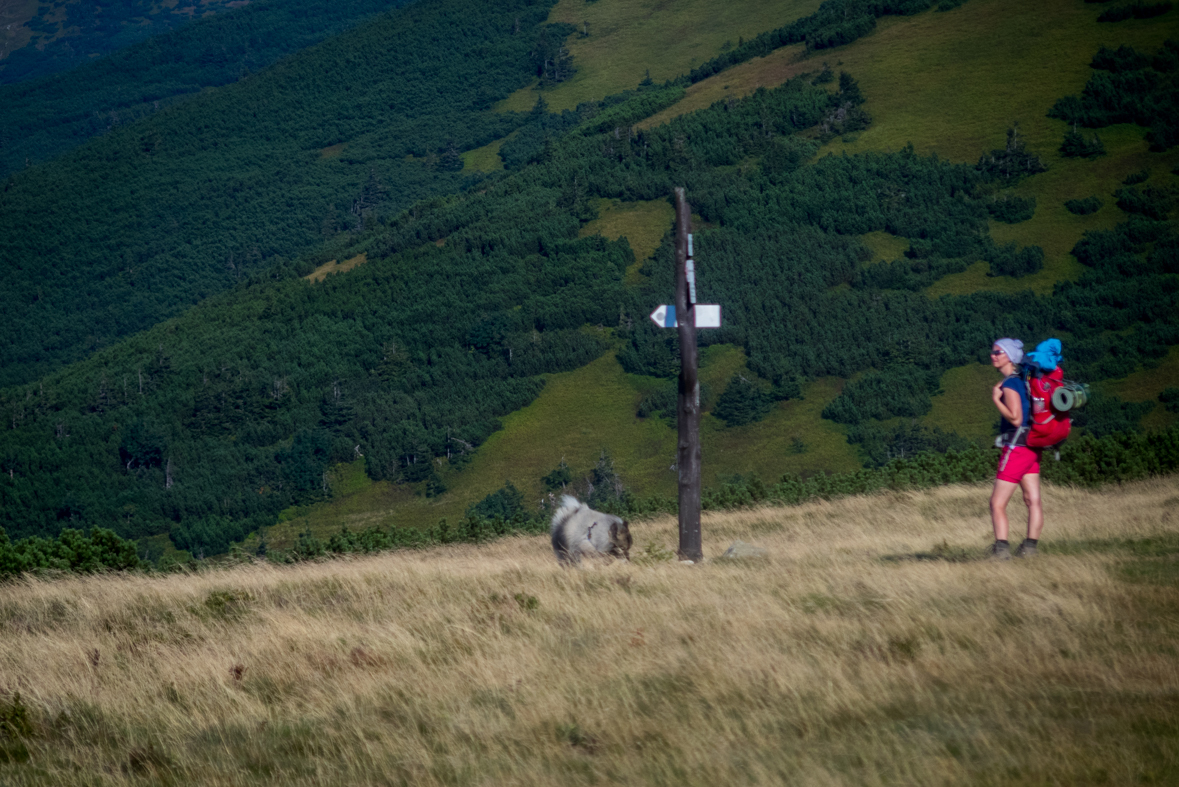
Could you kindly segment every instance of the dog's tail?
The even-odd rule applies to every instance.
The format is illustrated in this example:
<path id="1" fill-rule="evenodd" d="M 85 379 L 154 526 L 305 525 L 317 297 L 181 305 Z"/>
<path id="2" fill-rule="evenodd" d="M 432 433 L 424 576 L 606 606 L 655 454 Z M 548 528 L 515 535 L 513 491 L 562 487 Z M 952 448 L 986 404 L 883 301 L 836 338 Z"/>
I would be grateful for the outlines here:
<path id="1" fill-rule="evenodd" d="M 569 495 L 564 495 L 561 499 L 561 505 L 554 514 L 551 523 L 551 541 L 554 552 L 559 561 L 564 562 L 570 561 L 572 553 L 568 534 L 564 525 L 583 505 L 575 498 Z"/>

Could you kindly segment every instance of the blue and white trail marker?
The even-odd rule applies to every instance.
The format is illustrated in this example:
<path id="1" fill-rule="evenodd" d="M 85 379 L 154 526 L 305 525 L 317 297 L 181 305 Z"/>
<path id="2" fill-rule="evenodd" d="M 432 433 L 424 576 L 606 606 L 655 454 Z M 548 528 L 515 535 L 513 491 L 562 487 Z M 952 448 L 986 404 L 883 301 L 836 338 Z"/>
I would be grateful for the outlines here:
<path id="1" fill-rule="evenodd" d="M 695 317 L 695 325 L 697 329 L 721 327 L 721 306 L 716 304 L 696 304 L 693 310 Z M 649 316 L 658 327 L 674 328 L 679 326 L 676 317 L 676 310 L 674 305 L 660 305 Z"/>

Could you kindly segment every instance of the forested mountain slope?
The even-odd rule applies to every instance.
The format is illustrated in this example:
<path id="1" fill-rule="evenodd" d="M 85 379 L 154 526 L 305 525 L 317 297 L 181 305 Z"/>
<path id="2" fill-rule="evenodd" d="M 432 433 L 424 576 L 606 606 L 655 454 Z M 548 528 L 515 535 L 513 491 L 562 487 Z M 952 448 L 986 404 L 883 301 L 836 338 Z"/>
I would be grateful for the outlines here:
<path id="1" fill-rule="evenodd" d="M 0 261 L 5 281 L 0 300 L 0 383 L 22 382 L 152 324 L 262 268 L 373 217 L 394 212 L 423 197 L 455 189 L 467 182 L 458 153 L 504 135 L 521 122 L 516 116 L 490 111 L 491 104 L 533 77 L 539 29 L 549 6 L 516 0 L 474 5 L 460 0 L 433 0 L 364 24 L 236 84 L 200 94 L 131 125 L 114 130 L 55 161 L 11 175 L 0 191 Z"/>
<path id="2" fill-rule="evenodd" d="M 256 0 L 245 6 L 201 19 L 123 49 L 60 74 L 0 87 L 0 177 L 55 157 L 95 136 L 154 113 L 178 98 L 205 88 L 227 84 L 258 72 L 280 59 L 325 39 L 375 15 L 407 4 L 402 0 L 353 0 L 344 4 L 322 0 Z M 135 10 L 130 6 L 107 5 L 100 10 L 108 16 Z M 0 80 L 14 68 L 13 62 L 27 47 L 0 64 Z M 66 5 L 70 13 L 92 8 L 88 2 Z M 56 41 L 62 48 L 78 45 L 73 37 Z M 142 37 L 145 28 L 139 25 L 136 34 Z"/>
<path id="3" fill-rule="evenodd" d="M 204 0 L 188 3 L 159 3 L 152 0 L 122 0 L 118 2 L 95 3 L 82 0 L 41 0 L 33 2 L 10 0 L 0 6 L 0 84 L 18 82 L 73 68 L 91 59 L 117 50 L 154 35 L 176 29 L 195 19 L 228 12 L 235 8 L 249 4 L 249 0 Z"/>
<path id="4" fill-rule="evenodd" d="M 635 124 L 683 96 L 683 84 L 641 86 L 638 91 L 568 112 L 507 115 L 497 143 L 508 170 L 455 195 L 420 203 L 330 249 L 339 258 L 365 254 L 366 264 L 317 284 L 297 278 L 328 258 L 327 251 L 275 268 L 165 323 L 43 379 L 3 390 L 3 525 L 11 534 L 52 533 L 64 526 L 113 525 L 127 537 L 167 532 L 179 547 L 216 552 L 289 506 L 326 497 L 333 463 L 362 459 L 368 476 L 426 500 L 444 500 L 484 458 L 479 448 L 504 417 L 534 400 L 547 374 L 574 369 L 612 349 L 634 385 L 632 396 L 595 404 L 657 418 L 676 370 L 675 336 L 651 326 L 645 315 L 670 295 L 671 242 L 665 237 L 649 261 L 636 267 L 629 242 L 584 234 L 617 204 L 646 205 L 684 184 L 697 212 L 701 286 L 725 308 L 726 328 L 701 334 L 708 353 L 739 358 L 709 397 L 709 409 L 731 427 L 785 413 L 822 385 L 829 393 L 821 414 L 829 434 L 851 438 L 869 463 L 896 450 L 947 446 L 946 440 L 912 422 L 930 412 L 942 380 L 981 361 L 996 334 L 1064 338 L 1070 353 L 1069 373 L 1095 382 L 1159 362 L 1179 340 L 1179 275 L 1173 217 L 1174 150 L 1147 154 L 1143 126 L 1132 127 L 1150 169 L 1144 176 L 1117 171 L 1118 195 L 1072 230 L 1080 275 L 1045 292 L 1017 286 L 1044 264 L 1035 236 L 1016 244 L 995 236 L 1047 207 L 1021 195 L 1054 151 L 1029 150 L 1008 117 L 996 122 L 997 146 L 960 162 L 904 148 L 825 156 L 823 146 L 851 145 L 874 124 L 872 96 L 833 60 L 871 42 L 876 16 L 855 4 L 832 3 L 822 13 L 849 10 L 861 43 L 811 56 L 785 82 L 641 129 Z M 981 264 L 1012 288 L 965 288 L 933 299 L 926 289 Z M 1084 426 L 1094 432 L 1135 425 L 1143 410 L 1108 398 Z M 1143 51 L 1142 83 L 1152 89 L 1171 75 L 1171 45 Z M 763 50 L 770 54 L 823 27 L 788 25 Z M 916 2 L 914 23 L 951 24 L 957 8 L 940 13 Z M 713 78 L 758 61 L 739 46 Z M 653 441 L 641 450 L 670 458 L 672 447 Z M 555 418 L 550 439 L 560 446 L 564 424 Z M 971 0 L 999 10 L 1007 0 Z"/>

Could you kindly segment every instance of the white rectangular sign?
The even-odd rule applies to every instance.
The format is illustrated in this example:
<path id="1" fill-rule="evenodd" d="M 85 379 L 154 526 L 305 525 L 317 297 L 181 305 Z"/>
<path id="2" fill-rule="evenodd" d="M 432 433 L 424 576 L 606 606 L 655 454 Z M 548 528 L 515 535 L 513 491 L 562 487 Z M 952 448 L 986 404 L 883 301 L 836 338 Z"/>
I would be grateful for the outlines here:
<path id="1" fill-rule="evenodd" d="M 716 304 L 696 304 L 693 310 L 695 318 L 695 325 L 697 329 L 721 327 L 721 306 Z M 675 305 L 661 305 L 650 314 L 652 321 L 660 327 L 678 327 Z"/>

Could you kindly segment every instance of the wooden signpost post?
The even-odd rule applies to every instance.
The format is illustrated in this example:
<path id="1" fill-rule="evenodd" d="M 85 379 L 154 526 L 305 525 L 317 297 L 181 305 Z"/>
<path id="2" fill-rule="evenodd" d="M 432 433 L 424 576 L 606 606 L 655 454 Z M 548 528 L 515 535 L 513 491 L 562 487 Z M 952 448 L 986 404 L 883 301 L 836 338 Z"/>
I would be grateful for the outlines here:
<path id="1" fill-rule="evenodd" d="M 691 213 L 682 188 L 676 188 L 676 291 L 674 304 L 658 306 L 649 317 L 660 327 L 677 328 L 681 355 L 677 411 L 678 447 L 677 454 L 679 533 L 678 558 L 684 562 L 698 562 L 703 559 L 700 523 L 701 497 L 701 452 L 699 438 L 700 396 L 696 329 L 721 327 L 721 308 L 717 304 L 697 304 L 693 240 L 691 232 Z"/>
<path id="2" fill-rule="evenodd" d="M 678 448 L 677 456 L 679 540 L 678 556 L 681 561 L 699 562 L 703 557 L 700 524 L 701 494 L 701 453 L 699 439 L 699 425 L 700 405 L 695 317 L 695 287 L 694 262 L 691 252 L 691 215 L 683 187 L 675 189 L 676 229 L 676 288 L 675 303 L 678 320 L 677 326 L 681 357 L 681 368 L 679 377 L 677 414 Z"/>

